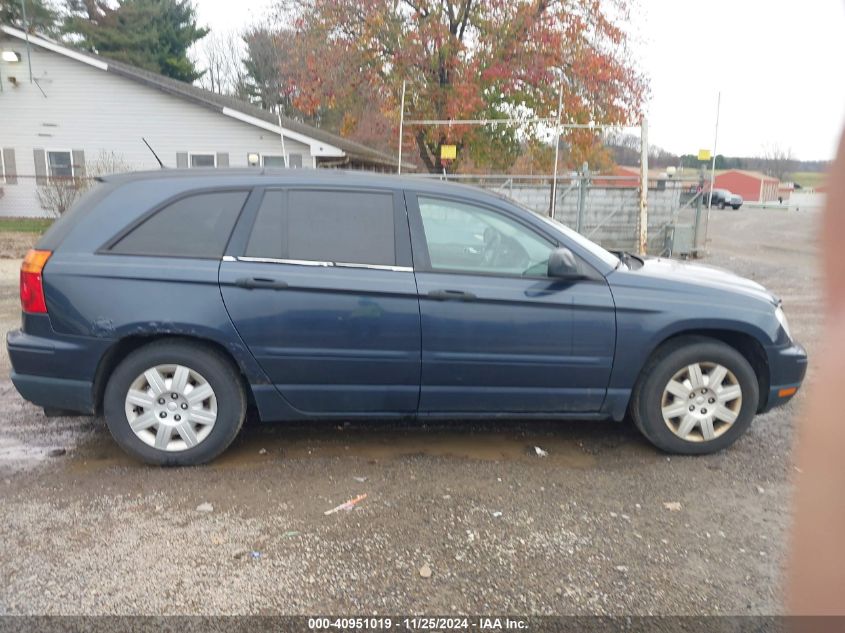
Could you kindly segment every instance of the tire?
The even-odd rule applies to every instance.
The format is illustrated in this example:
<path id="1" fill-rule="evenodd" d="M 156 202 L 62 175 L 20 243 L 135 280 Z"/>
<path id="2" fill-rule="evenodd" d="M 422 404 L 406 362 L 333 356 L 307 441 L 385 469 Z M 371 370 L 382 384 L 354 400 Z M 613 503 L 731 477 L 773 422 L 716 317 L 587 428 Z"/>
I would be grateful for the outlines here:
<path id="1" fill-rule="evenodd" d="M 732 207 L 734 210 L 738 210 L 740 209 L 740 205 L 732 205 Z"/>
<path id="2" fill-rule="evenodd" d="M 107 425 L 116 442 L 130 455 L 149 464 L 165 466 L 185 466 L 206 463 L 221 454 L 232 442 L 242 426 L 246 411 L 246 397 L 241 376 L 227 357 L 205 345 L 189 341 L 169 339 L 154 342 L 132 352 L 115 368 L 106 385 L 103 408 Z"/>
<path id="3" fill-rule="evenodd" d="M 720 202 L 719 204 L 719 208 L 722 210 L 724 210 L 726 207 L 726 203 L 724 202 Z"/>
<path id="4" fill-rule="evenodd" d="M 676 454 L 708 454 L 727 448 L 746 432 L 757 410 L 759 399 L 759 387 L 756 374 L 747 360 L 735 349 L 720 341 L 703 337 L 684 337 L 666 343 L 655 352 L 646 364 L 635 387 L 631 404 L 631 413 L 636 426 L 649 441 L 663 451 Z M 700 370 L 700 379 L 692 374 L 688 368 L 697 365 Z M 721 381 L 717 366 L 726 369 L 724 377 Z M 677 392 L 683 387 L 677 395 L 670 393 L 670 380 L 675 382 L 671 389 Z M 720 380 L 711 390 L 709 383 L 714 380 Z M 732 397 L 739 388 L 740 397 Z M 668 420 L 664 418 L 664 410 L 669 414 Z M 689 407 L 693 407 L 694 412 L 689 414 Z M 670 415 L 678 412 L 677 417 Z"/>

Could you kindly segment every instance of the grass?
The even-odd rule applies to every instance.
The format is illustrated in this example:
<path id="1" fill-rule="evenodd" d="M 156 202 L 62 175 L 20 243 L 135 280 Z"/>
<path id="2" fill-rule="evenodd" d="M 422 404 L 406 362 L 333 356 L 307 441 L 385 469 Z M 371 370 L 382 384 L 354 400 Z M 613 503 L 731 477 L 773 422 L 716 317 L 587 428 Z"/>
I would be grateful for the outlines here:
<path id="1" fill-rule="evenodd" d="M 791 175 L 794 182 L 805 188 L 815 188 L 824 184 L 826 176 L 826 172 L 797 172 Z"/>
<path id="2" fill-rule="evenodd" d="M 0 218 L 0 232 L 4 231 L 11 232 L 36 233 L 42 233 L 51 225 L 54 220 L 49 218 L 32 218 L 12 217 L 10 218 Z"/>

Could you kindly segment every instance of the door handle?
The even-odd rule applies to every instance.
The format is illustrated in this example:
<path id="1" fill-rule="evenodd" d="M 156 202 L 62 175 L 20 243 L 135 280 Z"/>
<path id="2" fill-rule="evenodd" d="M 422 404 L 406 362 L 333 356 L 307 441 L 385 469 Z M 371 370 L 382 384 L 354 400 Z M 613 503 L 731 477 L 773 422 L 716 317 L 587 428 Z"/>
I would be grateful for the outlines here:
<path id="1" fill-rule="evenodd" d="M 240 278 L 235 281 L 236 286 L 247 289 L 269 289 L 277 290 L 289 288 L 286 282 L 268 278 L 251 277 L 253 278 Z"/>
<path id="2" fill-rule="evenodd" d="M 448 300 L 469 301 L 473 301 L 477 299 L 476 295 L 470 292 L 454 290 L 433 290 L 428 293 L 428 297 L 437 300 Z"/>

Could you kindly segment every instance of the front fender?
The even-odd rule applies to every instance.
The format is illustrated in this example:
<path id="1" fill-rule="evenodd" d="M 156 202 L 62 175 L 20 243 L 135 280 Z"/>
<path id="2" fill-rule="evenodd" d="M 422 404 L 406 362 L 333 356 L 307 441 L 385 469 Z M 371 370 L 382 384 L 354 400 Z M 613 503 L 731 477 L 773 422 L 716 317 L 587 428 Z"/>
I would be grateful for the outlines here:
<path id="1" fill-rule="evenodd" d="M 774 315 L 774 307 L 760 301 L 741 301 L 732 293 L 713 292 L 705 299 L 698 300 L 690 296 L 679 296 L 677 292 L 657 289 L 611 287 L 617 307 L 617 342 L 609 388 L 613 390 L 631 390 L 647 360 L 662 343 L 671 338 L 684 334 L 696 334 L 703 335 L 719 333 L 740 334 L 751 337 L 765 349 L 786 343 L 786 336 Z"/>

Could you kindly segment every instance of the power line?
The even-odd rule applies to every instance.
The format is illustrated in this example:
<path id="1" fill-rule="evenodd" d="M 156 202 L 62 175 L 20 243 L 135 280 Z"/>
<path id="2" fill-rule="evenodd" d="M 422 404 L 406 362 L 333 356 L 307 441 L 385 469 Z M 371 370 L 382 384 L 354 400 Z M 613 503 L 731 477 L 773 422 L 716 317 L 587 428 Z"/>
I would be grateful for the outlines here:
<path id="1" fill-rule="evenodd" d="M 466 125 L 511 124 L 546 123 L 552 124 L 556 127 L 576 129 L 602 129 L 628 127 L 622 124 L 602 124 L 590 123 L 584 124 L 562 123 L 558 124 L 556 117 L 537 117 L 533 118 L 504 118 L 482 119 L 422 119 L 418 120 L 408 119 L 404 119 L 404 124 L 423 125 Z"/>

